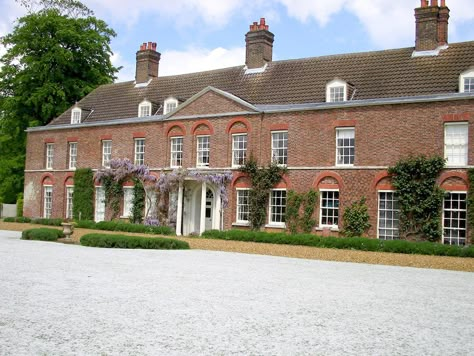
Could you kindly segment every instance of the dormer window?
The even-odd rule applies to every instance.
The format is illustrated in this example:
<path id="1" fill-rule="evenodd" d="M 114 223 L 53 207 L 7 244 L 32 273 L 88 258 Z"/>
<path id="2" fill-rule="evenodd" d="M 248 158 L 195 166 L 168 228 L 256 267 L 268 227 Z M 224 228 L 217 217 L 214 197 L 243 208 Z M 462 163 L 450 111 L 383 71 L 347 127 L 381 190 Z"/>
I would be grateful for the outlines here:
<path id="1" fill-rule="evenodd" d="M 150 101 L 144 100 L 139 105 L 138 113 L 138 117 L 142 117 L 151 116 L 152 105 Z"/>
<path id="2" fill-rule="evenodd" d="M 71 114 L 71 124 L 77 124 L 81 123 L 82 110 L 79 108 L 73 108 Z"/>
<path id="3" fill-rule="evenodd" d="M 460 78 L 459 88 L 461 93 L 474 93 L 474 68 L 472 68 L 467 71 L 463 73 L 461 73 Z"/>
<path id="4" fill-rule="evenodd" d="M 347 87 L 348 87 L 346 82 L 338 79 L 335 79 L 327 84 L 326 89 L 326 101 L 329 102 L 342 102 L 347 100 L 347 91 L 348 93 Z"/>
<path id="5" fill-rule="evenodd" d="M 165 115 L 173 111 L 177 108 L 178 104 L 178 100 L 174 98 L 169 98 L 164 101 L 164 115 Z"/>

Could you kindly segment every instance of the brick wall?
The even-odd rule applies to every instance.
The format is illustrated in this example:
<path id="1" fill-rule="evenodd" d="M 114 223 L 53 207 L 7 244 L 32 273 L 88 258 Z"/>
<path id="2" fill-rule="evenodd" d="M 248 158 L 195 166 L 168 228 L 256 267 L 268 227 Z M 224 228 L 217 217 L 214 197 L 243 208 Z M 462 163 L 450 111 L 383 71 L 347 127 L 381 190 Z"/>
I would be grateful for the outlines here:
<path id="1" fill-rule="evenodd" d="M 193 120 L 176 118 L 169 121 L 130 125 L 114 125 L 103 127 L 78 128 L 33 132 L 28 133 L 26 172 L 25 177 L 25 216 L 40 216 L 42 212 L 42 181 L 47 175 L 53 179 L 53 194 L 54 198 L 53 217 L 63 217 L 65 210 L 65 180 L 74 172 L 67 169 L 68 140 L 75 139 L 78 144 L 77 166 L 82 167 L 100 168 L 102 158 L 101 138 L 106 137 L 112 139 L 112 158 L 133 158 L 134 138 L 138 135 L 145 137 L 145 162 L 157 172 L 170 166 L 170 136 L 183 135 L 184 168 L 196 167 L 196 135 L 206 131 L 211 137 L 210 168 L 227 169 L 231 168 L 232 132 L 248 132 L 248 154 L 253 154 L 263 165 L 271 160 L 271 130 L 288 129 L 288 162 L 289 172 L 285 183 L 288 189 L 305 191 L 311 188 L 319 189 L 321 184 L 337 184 L 340 191 L 341 217 L 344 208 L 362 196 L 366 196 L 372 225 L 370 236 L 376 236 L 377 218 L 377 185 L 384 187 L 391 183 L 383 176 L 387 166 L 393 165 L 401 158 L 413 154 L 444 155 L 444 122 L 469 121 L 469 142 L 474 142 L 474 104 L 472 100 L 446 102 L 373 106 L 356 108 L 210 118 Z M 336 127 L 355 126 L 355 158 L 354 167 L 336 167 Z M 235 190 L 233 186 L 229 207 L 224 214 L 225 228 L 230 228 L 235 219 Z M 55 142 L 53 171 L 45 170 L 45 142 Z M 452 170 L 453 175 L 458 178 L 449 179 L 449 170 L 444 181 L 446 185 L 466 185 L 465 170 Z M 206 95 L 195 101 L 196 112 L 202 113 L 202 107 L 215 105 L 215 95 Z M 474 165 L 474 146 L 469 144 L 468 165 Z M 186 114 L 193 114 L 188 105 Z"/>

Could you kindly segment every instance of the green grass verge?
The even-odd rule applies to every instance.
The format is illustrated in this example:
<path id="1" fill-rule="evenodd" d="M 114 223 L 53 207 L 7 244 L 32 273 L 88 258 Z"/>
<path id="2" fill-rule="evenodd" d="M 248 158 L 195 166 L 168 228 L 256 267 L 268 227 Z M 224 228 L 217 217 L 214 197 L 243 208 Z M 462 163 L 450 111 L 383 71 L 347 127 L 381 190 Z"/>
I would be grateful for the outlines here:
<path id="1" fill-rule="evenodd" d="M 470 257 L 474 257 L 474 246 L 465 247 L 444 245 L 443 244 L 428 242 L 413 242 L 401 240 L 385 240 L 362 238 L 346 238 L 324 237 L 308 234 L 298 234 L 292 235 L 281 233 L 271 233 L 250 231 L 236 230 L 220 231 L 212 230 L 204 232 L 202 237 L 206 238 L 228 240 L 294 245 L 309 246 L 323 248 L 330 248 L 382 252 L 443 256 Z"/>
<path id="2" fill-rule="evenodd" d="M 187 242 L 169 238 L 157 238 L 133 236 L 102 234 L 87 234 L 82 236 L 80 240 L 81 245 L 93 247 L 113 248 L 134 249 L 189 249 L 190 247 Z"/>
<path id="3" fill-rule="evenodd" d="M 31 240 L 52 241 L 57 241 L 58 238 L 62 238 L 64 236 L 62 231 L 60 230 L 48 228 L 37 228 L 33 229 L 23 230 L 21 239 L 26 240 Z"/>

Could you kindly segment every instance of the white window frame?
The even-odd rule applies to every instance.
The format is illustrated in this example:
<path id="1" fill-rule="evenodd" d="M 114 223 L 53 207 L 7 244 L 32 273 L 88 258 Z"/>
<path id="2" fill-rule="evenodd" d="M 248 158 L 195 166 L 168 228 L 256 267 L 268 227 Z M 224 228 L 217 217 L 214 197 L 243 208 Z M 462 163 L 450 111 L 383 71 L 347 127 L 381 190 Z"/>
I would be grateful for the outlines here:
<path id="1" fill-rule="evenodd" d="M 384 208 L 386 209 L 381 210 L 380 206 L 381 201 L 380 197 L 382 193 L 388 194 L 387 193 L 391 194 L 395 197 L 396 192 L 392 190 L 378 190 L 377 193 L 377 239 L 388 240 L 400 239 L 399 232 L 399 215 L 400 209 L 393 209 L 395 208 L 390 209 Z M 390 220 L 392 223 L 392 227 L 386 227 L 388 226 L 381 227 L 381 211 L 387 212 L 391 212 L 393 214 L 391 219 L 384 218 L 385 221 Z M 391 237 L 385 236 L 383 239 L 380 235 L 380 229 L 393 231 Z M 398 199 L 392 199 L 391 201 L 393 204 L 396 200 L 398 203 Z M 394 227 L 396 221 L 397 227 Z"/>
<path id="2" fill-rule="evenodd" d="M 145 138 L 137 138 L 135 139 L 134 140 L 134 164 L 137 165 L 141 165 L 145 164 Z"/>
<path id="3" fill-rule="evenodd" d="M 341 127 L 336 129 L 336 166 L 353 166 L 355 158 L 355 127 Z M 353 145 L 345 146 L 344 143 L 341 147 L 339 144 L 339 139 L 341 135 L 345 135 L 348 133 L 352 133 L 352 137 L 347 138 L 353 140 Z M 353 155 L 349 154 L 350 155 L 344 155 L 344 149 L 353 149 Z M 344 163 L 344 158 L 349 156 L 350 163 Z"/>
<path id="4" fill-rule="evenodd" d="M 348 90 L 347 87 L 347 82 L 337 79 L 336 79 L 326 84 L 326 102 L 343 102 L 347 101 Z M 335 100 L 334 96 L 334 92 L 336 89 L 340 89 L 341 87 L 343 91 L 343 100 Z"/>
<path id="5" fill-rule="evenodd" d="M 196 167 L 204 168 L 208 168 L 209 167 L 210 157 L 210 135 L 199 135 L 201 136 L 196 136 L 196 144 L 197 142 L 196 149 Z M 207 147 L 205 147 L 201 141 L 205 139 L 206 137 L 207 139 Z M 207 162 L 204 162 L 204 157 L 207 157 Z"/>
<path id="6" fill-rule="evenodd" d="M 467 242 L 467 195 L 468 191 L 447 191 L 446 193 L 450 195 L 453 194 L 463 194 L 465 197 L 464 201 L 465 203 L 465 209 L 445 209 L 446 197 L 443 199 L 442 222 L 443 230 L 442 243 L 452 245 L 465 245 Z M 451 219 L 451 221 L 457 221 L 458 225 L 457 227 L 450 226 L 449 228 L 445 226 L 446 221 L 445 216 L 445 212 L 457 212 L 458 218 L 456 219 Z M 446 229 L 460 231 L 464 231 L 464 237 L 456 237 L 448 236 L 450 237 L 445 236 Z M 460 228 L 458 223 L 464 220 L 464 228 Z M 461 219 L 459 216 L 462 212 L 464 215 L 464 219 Z M 460 239 L 464 239 L 464 243 L 460 243 Z"/>
<path id="7" fill-rule="evenodd" d="M 286 226 L 286 216 L 287 200 L 288 196 L 287 195 L 287 190 L 284 188 L 278 188 L 276 189 L 272 189 L 270 192 L 269 200 L 268 215 L 268 222 L 269 222 L 267 226 L 270 227 L 285 228 Z M 278 216 L 281 216 L 284 221 L 274 221 L 273 218 L 273 211 L 274 207 L 281 207 L 277 205 L 273 205 L 273 201 L 272 198 L 274 192 L 280 192 L 284 191 L 285 193 L 285 203 L 283 211 L 283 213 L 278 213 Z"/>
<path id="8" fill-rule="evenodd" d="M 101 145 L 102 143 L 102 167 L 106 168 L 110 168 L 110 162 L 112 158 L 112 140 L 102 140 Z"/>
<path id="9" fill-rule="evenodd" d="M 82 109 L 78 108 L 73 108 L 71 112 L 71 124 L 79 124 L 81 123 L 82 113 Z"/>
<path id="10" fill-rule="evenodd" d="M 123 213 L 122 218 L 128 218 L 132 215 L 133 205 L 133 199 L 134 187 L 132 186 L 124 186 L 123 189 Z"/>
<path id="11" fill-rule="evenodd" d="M 337 229 L 340 221 L 340 193 L 339 189 L 320 189 L 320 199 L 319 220 L 319 227 L 323 228 L 326 227 L 330 228 Z M 324 193 L 328 193 L 326 192 L 338 192 L 338 203 L 337 208 L 331 207 L 324 207 L 323 204 L 323 200 Z M 337 224 L 324 224 L 322 223 L 323 219 L 323 209 L 326 209 L 337 210 Z"/>
<path id="12" fill-rule="evenodd" d="M 445 123 L 444 128 L 444 156 L 446 160 L 446 165 L 450 167 L 457 166 L 466 166 L 468 163 L 469 141 L 469 126 L 468 122 L 455 122 L 453 123 Z M 448 145 L 447 139 L 448 133 L 448 128 L 453 128 L 456 127 L 463 127 L 465 131 L 463 138 L 457 138 L 461 141 L 465 142 L 457 145 L 453 144 Z M 454 159 L 453 152 L 455 150 L 459 151 L 463 151 L 464 154 L 462 158 L 455 162 L 454 163 Z M 459 158 L 461 156 L 458 154 Z"/>
<path id="13" fill-rule="evenodd" d="M 236 223 L 241 224 L 249 224 L 249 219 L 245 220 L 240 218 L 241 216 L 245 214 L 249 215 L 249 198 L 250 188 L 236 188 Z M 244 198 L 246 197 L 240 197 L 240 194 L 244 192 L 248 193 L 247 194 L 247 204 L 241 204 L 241 202 L 240 198 L 246 199 Z"/>
<path id="14" fill-rule="evenodd" d="M 43 218 L 51 218 L 52 216 L 53 202 L 53 186 L 51 185 L 43 185 Z"/>
<path id="15" fill-rule="evenodd" d="M 66 186 L 66 209 L 65 218 L 68 219 L 72 219 L 73 217 L 73 200 L 74 186 L 70 185 Z"/>
<path id="16" fill-rule="evenodd" d="M 173 168 L 177 168 L 182 167 L 183 161 L 183 148 L 184 140 L 183 136 L 176 136 L 170 138 L 170 167 Z M 178 162 L 178 157 L 179 159 L 180 162 Z"/>
<path id="17" fill-rule="evenodd" d="M 471 85 L 474 85 L 474 68 L 472 68 L 462 73 L 461 74 L 459 78 L 459 92 L 462 93 L 474 93 L 474 89 L 470 91 L 466 91 L 465 88 L 465 81 L 470 79 Z"/>
<path id="18" fill-rule="evenodd" d="M 247 157 L 248 135 L 247 133 L 240 133 L 238 134 L 232 134 L 232 167 L 236 168 L 240 167 L 246 163 Z M 242 141 L 238 141 L 242 138 L 246 138 Z M 241 148 L 241 143 L 245 147 Z"/>
<path id="19" fill-rule="evenodd" d="M 144 100 L 139 104 L 138 111 L 138 117 L 144 117 L 151 116 L 152 114 L 152 105 L 150 101 L 146 100 Z"/>
<path id="20" fill-rule="evenodd" d="M 165 115 L 175 110 L 178 106 L 178 100 L 175 98 L 174 98 L 170 97 L 172 98 L 167 98 L 164 102 L 163 114 Z"/>
<path id="21" fill-rule="evenodd" d="M 46 169 L 51 170 L 53 169 L 54 151 L 54 143 L 46 143 L 46 148 L 45 146 L 46 154 L 46 161 L 45 163 Z"/>
<path id="22" fill-rule="evenodd" d="M 288 162 L 288 132 L 286 129 L 281 131 L 271 131 L 271 160 L 281 166 L 287 166 Z M 286 134 L 286 138 L 281 139 L 274 136 L 279 135 L 282 134 Z M 280 146 L 275 145 L 280 142 L 285 142 L 286 140 L 286 145 Z M 285 154 L 279 155 L 281 150 Z"/>
<path id="23" fill-rule="evenodd" d="M 77 142 L 70 142 L 68 143 L 69 149 L 69 160 L 68 165 L 69 169 L 74 170 L 76 169 L 77 163 L 77 150 L 78 146 Z"/>

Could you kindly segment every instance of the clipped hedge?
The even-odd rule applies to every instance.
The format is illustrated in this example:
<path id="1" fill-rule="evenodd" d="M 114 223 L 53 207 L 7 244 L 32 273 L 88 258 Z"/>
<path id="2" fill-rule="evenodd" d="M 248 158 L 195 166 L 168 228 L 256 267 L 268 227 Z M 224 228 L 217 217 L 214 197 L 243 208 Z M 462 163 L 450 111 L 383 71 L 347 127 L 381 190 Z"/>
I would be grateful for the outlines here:
<path id="1" fill-rule="evenodd" d="M 33 219 L 29 222 L 33 224 L 52 226 L 61 226 L 61 224 L 63 221 L 63 219 L 59 218 L 36 218 L 38 219 Z"/>
<path id="2" fill-rule="evenodd" d="M 187 242 L 168 238 L 156 238 L 133 236 L 102 234 L 87 234 L 82 236 L 80 240 L 81 245 L 93 247 L 113 248 L 134 249 L 189 249 L 190 247 Z"/>
<path id="3" fill-rule="evenodd" d="M 116 231 L 136 233 L 154 234 L 161 235 L 174 235 L 174 231 L 172 228 L 165 226 L 147 226 L 139 224 L 134 224 L 125 222 L 117 221 L 104 221 L 96 223 L 96 222 L 90 220 L 86 221 L 85 220 L 77 222 L 76 228 L 83 228 L 100 230 L 111 231 Z"/>
<path id="4" fill-rule="evenodd" d="M 37 228 L 33 229 L 23 230 L 21 239 L 26 240 L 31 240 L 52 241 L 57 241 L 58 237 L 59 238 L 65 237 L 62 231 L 60 230 L 48 228 Z"/>
<path id="5" fill-rule="evenodd" d="M 437 243 L 425 242 L 414 242 L 402 240 L 385 240 L 362 238 L 357 237 L 349 238 L 324 237 L 308 234 L 302 234 L 290 235 L 282 233 L 270 233 L 255 231 L 232 230 L 224 231 L 212 230 L 203 232 L 202 237 L 206 238 L 264 243 L 282 244 L 308 246 L 323 248 L 347 249 L 377 252 L 389 252 L 407 254 L 434 255 L 439 256 L 474 257 L 474 246 L 465 247 L 445 245 Z"/>
<path id="6" fill-rule="evenodd" d="M 8 222 L 23 223 L 30 223 L 31 221 L 31 219 L 26 217 L 7 217 L 3 219 L 4 222 Z"/>

